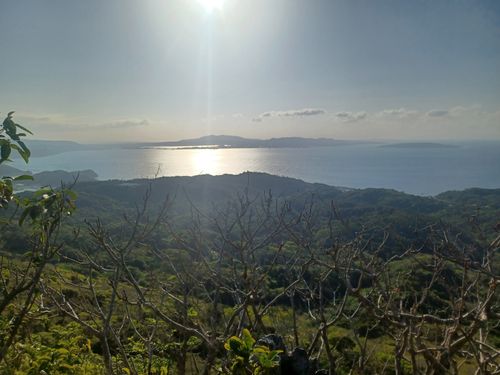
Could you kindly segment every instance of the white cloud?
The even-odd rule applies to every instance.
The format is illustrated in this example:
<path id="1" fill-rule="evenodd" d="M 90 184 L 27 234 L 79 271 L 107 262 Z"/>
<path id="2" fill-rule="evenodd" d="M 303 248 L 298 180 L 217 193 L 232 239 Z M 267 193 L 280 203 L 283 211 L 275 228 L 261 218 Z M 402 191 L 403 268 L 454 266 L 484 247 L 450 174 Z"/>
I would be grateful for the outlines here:
<path id="1" fill-rule="evenodd" d="M 361 112 L 353 112 L 343 111 L 341 112 L 337 112 L 335 115 L 336 118 L 342 120 L 340 121 L 349 122 L 354 122 L 362 120 L 366 118 L 367 117 L 367 113 L 363 111 Z"/>
<path id="2" fill-rule="evenodd" d="M 412 118 L 416 120 L 419 118 L 441 118 L 454 116 L 456 118 L 465 116 L 486 114 L 486 112 L 481 111 L 481 107 L 477 105 L 471 106 L 457 106 L 447 109 L 434 109 L 426 111 L 410 110 L 412 109 L 403 108 L 385 109 L 375 114 L 376 117 L 388 119 L 407 119 Z"/>
<path id="3" fill-rule="evenodd" d="M 298 109 L 281 111 L 271 111 L 265 112 L 261 114 L 257 117 L 253 118 L 252 121 L 261 122 L 264 118 L 279 117 L 296 117 L 313 116 L 322 115 L 328 113 L 324 109 L 312 108 L 306 108 L 302 109 Z"/>
<path id="4" fill-rule="evenodd" d="M 379 116 L 386 117 L 401 118 L 405 118 L 415 116 L 419 114 L 419 112 L 415 110 L 411 110 L 404 108 L 400 108 L 396 109 L 387 109 L 382 111 L 377 114 Z"/>

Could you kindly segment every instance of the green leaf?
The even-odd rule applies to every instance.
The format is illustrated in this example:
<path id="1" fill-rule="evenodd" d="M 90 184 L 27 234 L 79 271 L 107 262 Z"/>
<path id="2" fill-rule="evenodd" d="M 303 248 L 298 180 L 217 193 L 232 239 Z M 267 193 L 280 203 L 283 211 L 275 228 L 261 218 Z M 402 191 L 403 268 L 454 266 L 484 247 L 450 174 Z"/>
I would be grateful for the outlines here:
<path id="1" fill-rule="evenodd" d="M 21 149 L 18 145 L 14 144 L 11 144 L 11 148 L 16 150 L 20 153 L 21 152 L 23 152 L 22 147 Z"/>
<path id="2" fill-rule="evenodd" d="M 25 143 L 21 141 L 17 141 L 17 142 L 22 148 L 25 152 L 30 152 L 28 148 L 25 144 Z"/>
<path id="3" fill-rule="evenodd" d="M 34 180 L 33 176 L 29 175 L 19 175 L 21 176 L 17 176 L 13 178 L 15 182 L 16 181 L 31 180 Z"/>
<path id="4" fill-rule="evenodd" d="M 255 354 L 260 353 L 270 353 L 270 352 L 269 348 L 265 346 L 259 346 L 261 345 L 257 346 L 253 349 L 253 353 Z"/>
<path id="5" fill-rule="evenodd" d="M 34 134 L 31 131 L 24 127 L 18 124 L 15 124 L 17 127 L 32 135 Z M 19 135 L 21 135 L 20 133 Z"/>
<path id="6" fill-rule="evenodd" d="M 3 161 L 8 159 L 11 153 L 11 145 L 8 143 L 3 143 L 1 147 L 1 160 Z"/>
<path id="7" fill-rule="evenodd" d="M 16 126 L 14 122 L 11 118 L 12 117 L 8 117 L 4 120 L 3 125 L 3 126 L 5 130 L 9 136 L 15 135 L 16 131 Z"/>
<path id="8" fill-rule="evenodd" d="M 29 159 L 29 154 L 25 153 L 26 152 L 21 152 L 20 154 L 23 159 L 26 162 L 24 163 L 28 163 Z"/>
<path id="9" fill-rule="evenodd" d="M 15 144 L 11 144 L 11 147 L 16 150 L 26 163 L 27 163 L 30 155 L 30 151 L 28 149 L 27 151 L 23 148 Z M 18 143 L 23 143 L 20 141 L 18 141 Z M 24 143 L 23 144 L 24 146 Z"/>
<path id="10" fill-rule="evenodd" d="M 264 369 L 270 369 L 279 366 L 280 360 L 279 354 L 282 351 L 276 350 L 271 351 L 266 347 L 259 347 L 253 349 L 252 355 L 254 355 L 253 360 L 254 364 L 256 362 Z"/>
<path id="11" fill-rule="evenodd" d="M 231 351 L 238 355 L 242 352 L 242 348 L 244 347 L 244 344 L 242 340 L 235 336 L 230 337 L 224 346 L 226 350 Z"/>
<path id="12" fill-rule="evenodd" d="M 62 355 L 66 356 L 71 353 L 66 349 L 64 348 L 59 348 L 54 351 L 61 355 Z"/>
<path id="13" fill-rule="evenodd" d="M 12 178 L 8 177 L 4 178 L 2 178 L 2 180 L 5 184 L 7 189 L 10 189 L 10 192 L 12 192 L 13 186 L 12 182 Z"/>
<path id="14" fill-rule="evenodd" d="M 242 339 L 245 345 L 248 349 L 251 349 L 253 346 L 255 342 L 255 340 L 248 329 L 243 329 L 242 334 Z"/>

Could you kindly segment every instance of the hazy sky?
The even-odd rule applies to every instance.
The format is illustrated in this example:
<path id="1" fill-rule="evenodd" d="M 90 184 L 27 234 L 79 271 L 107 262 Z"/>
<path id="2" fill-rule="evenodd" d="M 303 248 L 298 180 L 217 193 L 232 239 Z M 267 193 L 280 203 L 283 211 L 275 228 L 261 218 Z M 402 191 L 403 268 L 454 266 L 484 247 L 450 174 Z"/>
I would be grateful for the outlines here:
<path id="1" fill-rule="evenodd" d="M 220 5 L 209 11 L 206 0 L 0 0 L 0 111 L 17 110 L 17 121 L 35 130 L 37 139 L 70 139 L 87 142 L 177 139 L 212 134 L 228 134 L 252 137 L 295 136 L 343 138 L 440 139 L 500 139 L 500 1 L 380 0 L 213 0 Z"/>

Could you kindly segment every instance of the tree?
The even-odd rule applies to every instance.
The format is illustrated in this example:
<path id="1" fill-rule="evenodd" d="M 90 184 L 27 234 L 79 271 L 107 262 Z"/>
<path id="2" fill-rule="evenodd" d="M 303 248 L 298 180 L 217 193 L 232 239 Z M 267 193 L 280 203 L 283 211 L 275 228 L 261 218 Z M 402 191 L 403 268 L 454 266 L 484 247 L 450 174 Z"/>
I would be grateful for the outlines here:
<path id="1" fill-rule="evenodd" d="M 0 164 L 7 162 L 11 162 L 10 157 L 13 150 L 17 152 L 27 164 L 31 154 L 28 148 L 21 139 L 27 135 L 25 133 L 32 134 L 29 130 L 18 124 L 13 121 L 13 111 L 9 112 L 0 129 Z M 0 179 L 0 208 L 7 208 L 11 201 L 17 201 L 14 191 L 13 181 L 32 179 L 32 177 L 28 175 L 16 176 L 18 177 L 4 176 Z M 26 132 L 24 133 L 18 133 L 18 129 Z"/>
<path id="2" fill-rule="evenodd" d="M 29 219 L 31 235 L 30 242 L 31 246 L 23 256 L 16 258 L 1 256 L 0 261 L 0 362 L 4 361 L 9 350 L 17 339 L 21 328 L 26 321 L 27 314 L 34 309 L 36 299 L 40 294 L 39 286 L 45 266 L 56 256 L 62 245 L 57 238 L 62 219 L 74 210 L 74 193 L 64 188 L 57 190 L 50 188 L 44 188 L 37 191 L 30 197 L 21 198 L 14 192 L 14 183 L 21 180 L 32 179 L 27 175 L 13 177 L 5 176 L 0 179 L 0 207 L 6 210 L 12 205 L 21 208 L 18 224 L 22 225 Z M 0 145 L 1 155 L 0 164 L 12 161 L 10 157 L 13 150 L 17 152 L 27 164 L 31 155 L 27 146 L 21 139 L 32 132 L 13 121 L 13 112 L 9 112 L 0 129 Z M 9 224 L 12 219 L 3 220 L 3 227 Z"/>
<path id="3" fill-rule="evenodd" d="M 104 220 L 86 221 L 85 239 L 69 252 L 61 252 L 65 244 L 58 235 L 63 219 L 74 208 L 72 192 L 66 189 L 43 188 L 28 198 L 14 192 L 16 177 L 4 177 L 2 181 L 3 207 L 7 210 L 20 209 L 18 223 L 29 229 L 30 246 L 26 255 L 0 258 L 0 360 L 14 358 L 17 350 L 12 344 L 24 338 L 33 319 L 51 314 L 61 324 L 85 335 L 84 349 L 90 357 L 100 359 L 94 369 L 109 374 L 166 374 L 211 373 L 256 374 L 290 373 L 291 366 L 300 365 L 303 373 L 313 373 L 319 367 L 331 375 L 383 373 L 408 374 L 461 374 L 465 366 L 474 367 L 475 374 L 500 374 L 498 270 L 499 236 L 486 246 L 484 241 L 462 240 L 458 234 L 438 225 L 430 225 L 418 230 L 422 237 L 416 243 L 391 241 L 392 232 L 384 215 L 377 213 L 377 220 L 358 223 L 343 220 L 333 202 L 316 201 L 313 196 L 289 202 L 268 194 L 250 194 L 247 189 L 232 199 L 204 211 L 193 204 L 182 207 L 185 221 L 170 215 L 172 201 L 167 197 L 161 205 L 152 203 L 152 181 L 141 202 L 127 208 L 122 220 L 114 212 Z M 28 161 L 29 151 L 21 139 L 25 134 L 9 113 L 1 130 L 2 163 L 8 162 L 13 149 Z M 395 236 L 409 228 L 400 222 Z M 46 267 L 59 253 L 61 261 Z"/>

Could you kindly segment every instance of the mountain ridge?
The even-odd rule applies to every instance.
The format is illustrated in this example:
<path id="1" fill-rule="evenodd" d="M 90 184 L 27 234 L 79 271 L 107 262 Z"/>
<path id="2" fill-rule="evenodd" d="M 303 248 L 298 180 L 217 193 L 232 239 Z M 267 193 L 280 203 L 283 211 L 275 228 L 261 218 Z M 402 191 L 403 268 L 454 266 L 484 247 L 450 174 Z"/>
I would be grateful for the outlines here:
<path id="1" fill-rule="evenodd" d="M 358 143 L 354 141 L 333 139 L 334 138 L 316 138 L 294 137 L 277 137 L 265 139 L 250 138 L 228 135 L 208 135 L 197 138 L 185 139 L 177 141 L 143 142 L 132 144 L 138 147 L 187 147 L 191 146 L 195 147 L 202 146 L 222 147 L 233 148 L 262 148 L 309 147 L 334 146 L 347 144 Z"/>

